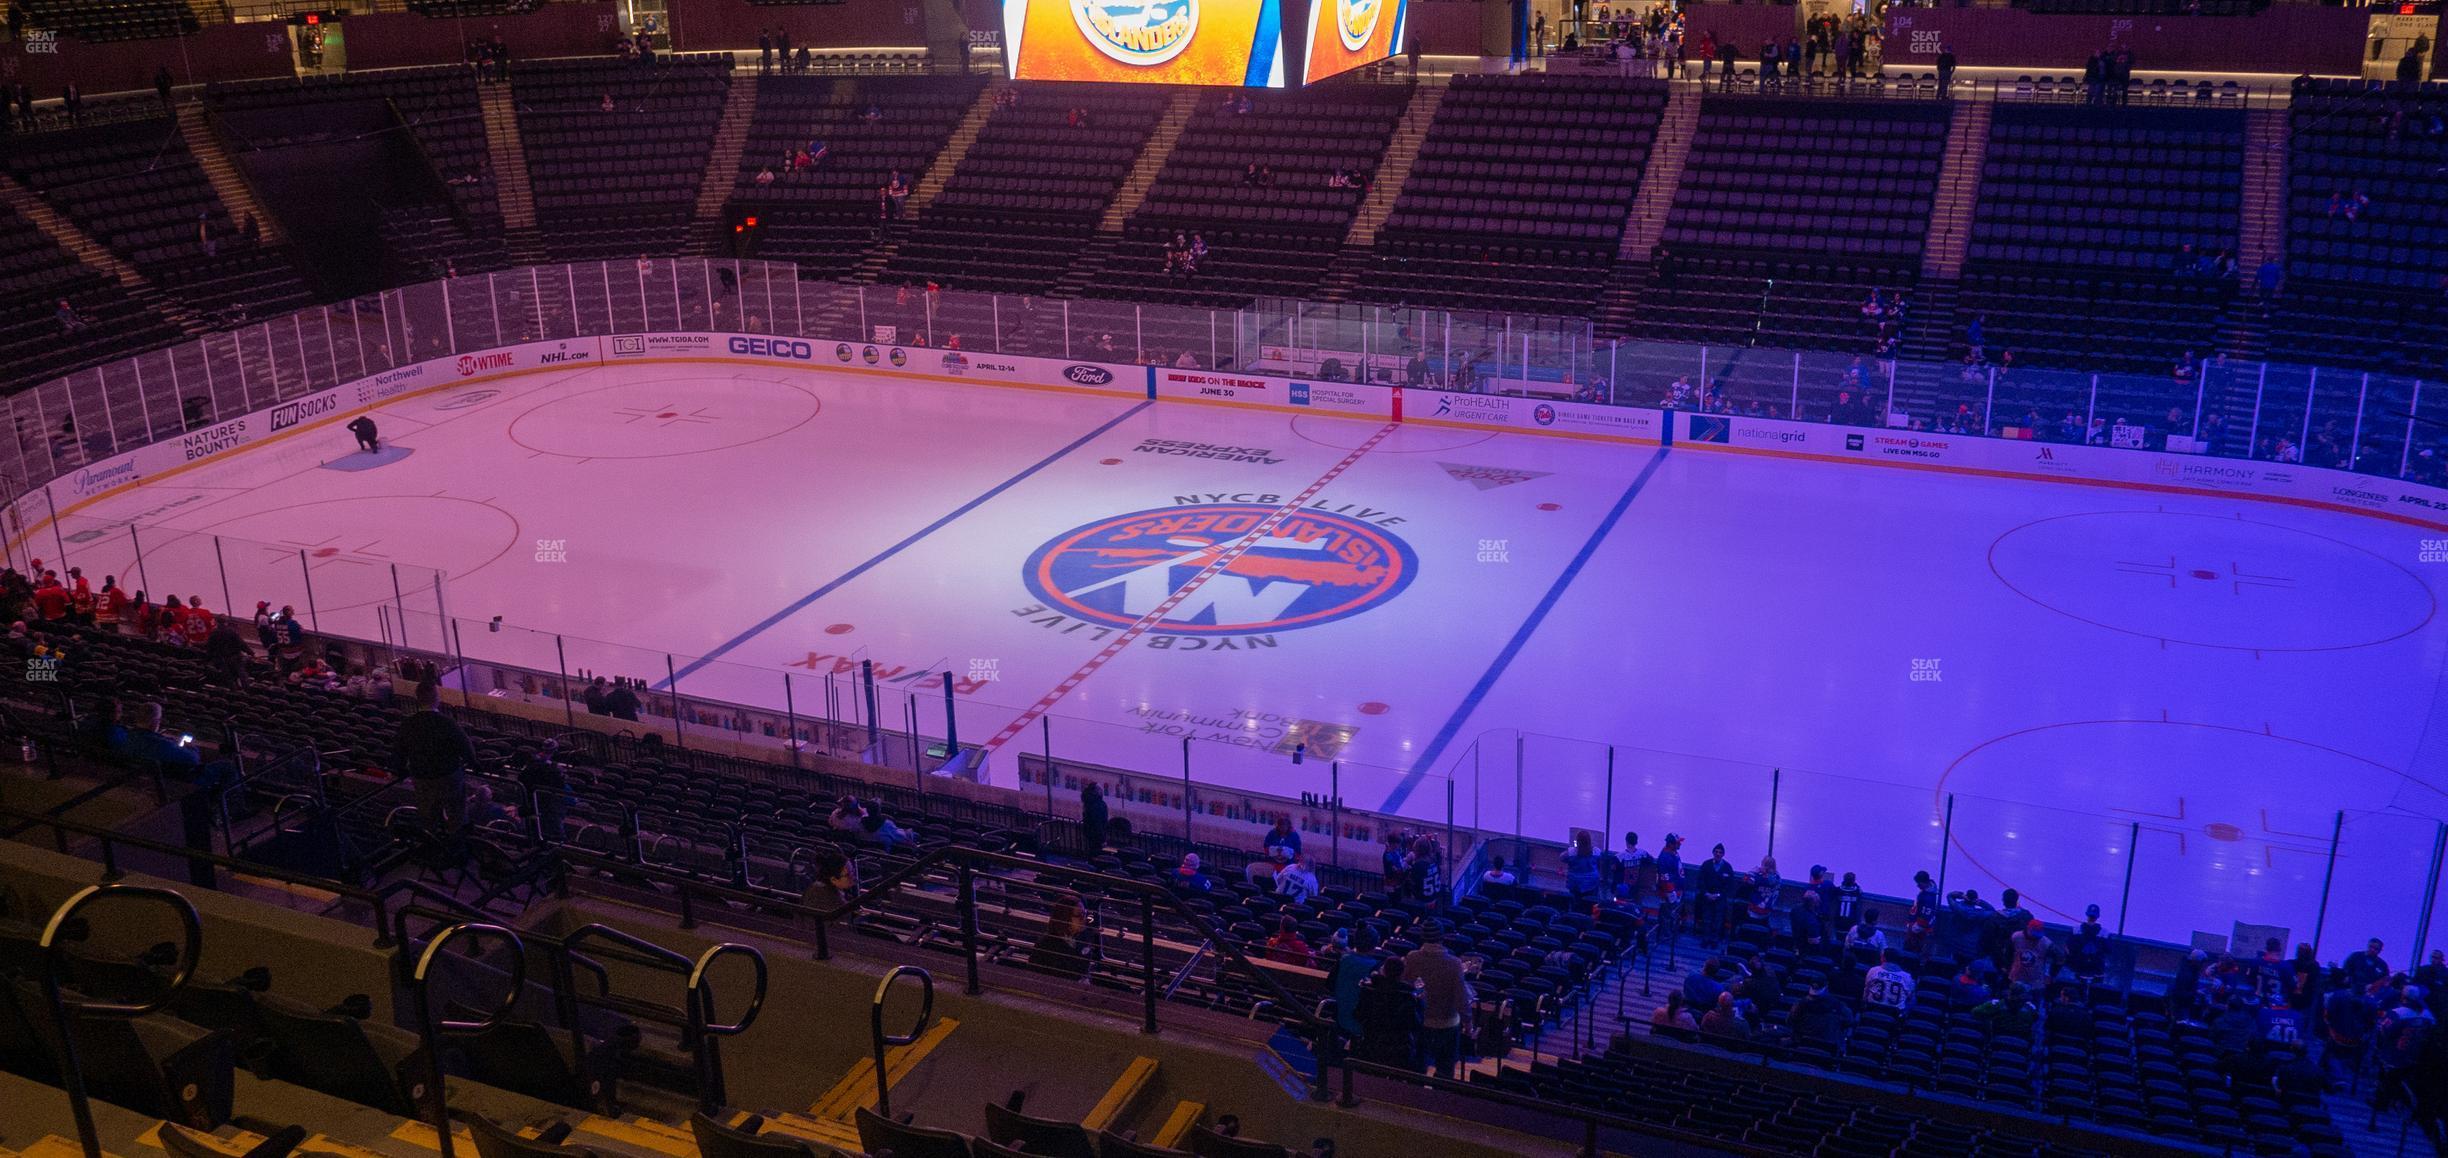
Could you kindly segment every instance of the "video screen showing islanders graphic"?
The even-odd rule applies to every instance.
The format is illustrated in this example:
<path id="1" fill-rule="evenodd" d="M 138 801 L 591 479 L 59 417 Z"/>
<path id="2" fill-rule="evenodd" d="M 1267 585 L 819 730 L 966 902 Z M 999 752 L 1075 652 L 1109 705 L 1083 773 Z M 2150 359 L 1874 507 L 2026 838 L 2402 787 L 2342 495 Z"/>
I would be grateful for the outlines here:
<path id="1" fill-rule="evenodd" d="M 1391 57 L 1402 50 L 1407 0 L 1312 0 L 1303 83 L 1308 85 Z"/>
<path id="2" fill-rule="evenodd" d="M 1279 0 L 1008 0 L 1003 9 L 1008 67 L 1014 79 L 1279 87 L 1286 85 Z"/>

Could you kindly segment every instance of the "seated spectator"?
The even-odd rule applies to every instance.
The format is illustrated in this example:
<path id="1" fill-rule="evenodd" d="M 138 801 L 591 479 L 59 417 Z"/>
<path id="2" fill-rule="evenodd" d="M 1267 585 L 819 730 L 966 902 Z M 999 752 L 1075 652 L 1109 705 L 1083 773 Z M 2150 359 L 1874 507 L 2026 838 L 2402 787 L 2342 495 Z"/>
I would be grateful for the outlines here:
<path id="1" fill-rule="evenodd" d="M 1360 988 L 1355 1012 L 1360 1031 L 1358 1054 L 1363 1060 L 1416 1072 L 1419 1068 L 1417 1041 L 1423 1018 L 1422 1002 L 1404 975 L 1404 958 L 1388 956 Z"/>
<path id="2" fill-rule="evenodd" d="M 1279 920 L 1276 930 L 1265 944 L 1265 957 L 1279 963 L 1306 968 L 1315 968 L 1317 963 L 1315 953 L 1299 933 L 1296 921 L 1289 916 Z"/>
<path id="3" fill-rule="evenodd" d="M 1201 871 L 1201 858 L 1195 852 L 1184 854 L 1173 875 L 1172 883 L 1175 890 L 1202 895 L 1213 891 L 1213 881 Z"/>
<path id="4" fill-rule="evenodd" d="M 754 183 L 761 187 L 772 185 L 777 178 L 770 167 L 762 167 L 754 177 Z"/>
<path id="5" fill-rule="evenodd" d="M 1862 993 L 1865 1004 L 1901 1010 L 1911 1006 L 1916 984 L 1915 979 L 1910 971 L 1898 965 L 1887 952 L 1881 951 L 1876 965 L 1870 969 L 1864 980 Z"/>
<path id="6" fill-rule="evenodd" d="M 497 801 L 491 786 L 480 783 L 470 787 L 467 805 L 468 824 L 475 827 L 506 826 L 517 827 L 520 821 L 515 810 Z"/>
<path id="7" fill-rule="evenodd" d="M 1720 993 L 1709 1013 L 1701 1018 L 1700 1029 L 1705 1034 L 1737 1040 L 1746 1040 L 1752 1036 L 1751 1026 L 1737 1011 L 1735 997 L 1731 992 Z"/>
<path id="8" fill-rule="evenodd" d="M 1304 853 L 1275 873 L 1273 891 L 1291 903 L 1301 903 L 1318 894 L 1321 888 L 1309 855 Z"/>
<path id="9" fill-rule="evenodd" d="M 1293 827 L 1288 817 L 1278 817 L 1262 841 L 1260 846 L 1266 851 L 1287 860 L 1297 857 L 1301 849 L 1301 837 Z"/>
<path id="10" fill-rule="evenodd" d="M 837 803 L 829 818 L 829 826 L 838 831 L 855 832 L 860 830 L 866 813 L 858 799 L 853 796 L 844 796 Z"/>
<path id="11" fill-rule="evenodd" d="M 1844 941 L 1847 951 L 1857 957 L 1877 958 L 1887 947 L 1887 939 L 1877 925 L 1878 909 L 1865 909 L 1861 920 L 1853 925 L 1847 932 Z"/>
<path id="12" fill-rule="evenodd" d="M 1091 925 L 1077 897 L 1064 894 L 1058 896 L 1050 908 L 1045 929 L 1030 950 L 1029 962 L 1032 966 L 1076 978 L 1084 977 L 1090 968 L 1096 944 L 1089 932 Z"/>
<path id="13" fill-rule="evenodd" d="M 1807 992 L 1796 1004 L 1787 1021 L 1797 1043 L 1819 1045 L 1831 1049 L 1840 1048 L 1854 1020 L 1851 1009 L 1830 993 L 1825 978 L 1814 978 Z"/>
<path id="14" fill-rule="evenodd" d="M 916 845 L 917 837 L 914 832 L 902 829 L 880 811 L 870 809 L 860 822 L 860 830 L 868 837 L 883 845 L 885 850 L 889 852 L 904 845 Z"/>
<path id="15" fill-rule="evenodd" d="M 1505 859 L 1500 855 L 1496 855 L 1491 858 L 1491 867 L 1482 873 L 1481 879 L 1484 884 L 1502 885 L 1509 886 L 1517 883 L 1517 879 L 1513 873 L 1507 870 Z"/>
<path id="16" fill-rule="evenodd" d="M 1692 1015 L 1681 993 L 1669 991 L 1664 1002 L 1653 1010 L 1650 1022 L 1654 1032 L 1666 1030 L 1698 1032 L 1701 1027 L 1700 1021 Z"/>
<path id="17" fill-rule="evenodd" d="M 57 301 L 54 317 L 63 335 L 74 334 L 86 328 L 87 323 L 67 299 L 63 298 Z"/>
<path id="18" fill-rule="evenodd" d="M 615 111 L 616 107 L 612 97 L 607 91 L 601 95 L 598 108 L 600 112 L 611 113 Z"/>

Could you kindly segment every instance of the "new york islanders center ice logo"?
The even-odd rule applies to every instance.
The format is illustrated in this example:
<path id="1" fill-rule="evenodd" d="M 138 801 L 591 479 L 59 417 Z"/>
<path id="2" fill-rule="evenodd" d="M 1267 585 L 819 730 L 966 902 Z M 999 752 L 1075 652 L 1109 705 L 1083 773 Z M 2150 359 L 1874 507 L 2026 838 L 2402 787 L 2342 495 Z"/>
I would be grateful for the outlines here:
<path id="1" fill-rule="evenodd" d="M 1382 10 L 1382 0 L 1335 0 L 1336 25 L 1341 42 L 1347 50 L 1357 52 L 1367 48 L 1377 26 Z"/>
<path id="2" fill-rule="evenodd" d="M 1199 0 L 1070 0 L 1071 12 L 1082 35 L 1098 51 L 1121 64 L 1144 67 L 1165 63 L 1181 53 L 1193 39 L 1199 19 Z"/>
<path id="3" fill-rule="evenodd" d="M 1396 597 L 1416 575 L 1418 560 L 1408 545 L 1384 529 L 1334 512 L 1300 510 L 1286 517 L 1173 606 L 1151 630 L 1162 633 L 1206 635 L 1265 633 L 1329 623 L 1364 611 Z M 1024 583 L 1043 605 L 1091 622 L 1126 627 L 1150 614 L 1277 510 L 1265 504 L 1218 503 L 1145 510 L 1080 525 L 1040 547 L 1025 563 Z"/>

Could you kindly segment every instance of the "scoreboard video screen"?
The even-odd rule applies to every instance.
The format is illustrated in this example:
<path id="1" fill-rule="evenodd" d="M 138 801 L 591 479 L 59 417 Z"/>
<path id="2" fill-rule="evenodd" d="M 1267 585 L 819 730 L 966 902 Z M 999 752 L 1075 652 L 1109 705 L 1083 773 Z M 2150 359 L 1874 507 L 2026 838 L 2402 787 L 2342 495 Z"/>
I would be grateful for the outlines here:
<path id="1" fill-rule="evenodd" d="M 1071 80 L 1281 88 L 1286 85 L 1281 0 L 1005 0 L 1004 17 L 1007 67 L 1014 79 Z M 1388 0 L 1360 0 L 1380 4 Z"/>
<path id="2" fill-rule="evenodd" d="M 1313 84 L 1333 76 L 1389 58 L 1402 50 L 1407 0 L 1312 0 L 1303 84 Z"/>

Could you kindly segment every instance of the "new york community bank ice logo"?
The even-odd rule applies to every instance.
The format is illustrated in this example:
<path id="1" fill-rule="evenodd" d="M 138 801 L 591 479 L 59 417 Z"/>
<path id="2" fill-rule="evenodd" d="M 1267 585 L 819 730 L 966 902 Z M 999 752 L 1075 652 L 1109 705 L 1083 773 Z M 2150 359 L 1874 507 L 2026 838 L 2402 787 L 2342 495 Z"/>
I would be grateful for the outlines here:
<path id="1" fill-rule="evenodd" d="M 1199 18 L 1199 0 L 1070 0 L 1072 15 L 1082 35 L 1099 52 L 1120 63 L 1137 67 L 1159 65 L 1172 59 L 1185 49 L 1195 34 Z"/>
<path id="2" fill-rule="evenodd" d="M 1336 0 L 1336 26 L 1341 43 L 1347 50 L 1357 52 L 1367 48 L 1379 21 L 1383 7 L 1382 0 Z"/>
<path id="3" fill-rule="evenodd" d="M 1410 546 L 1385 529 L 1338 513 L 1301 509 L 1281 519 L 1261 538 L 1174 605 L 1150 631 L 1188 635 L 1236 635 L 1287 630 L 1334 622 L 1380 605 L 1399 595 L 1417 573 L 1418 561 Z M 1024 583 L 1044 606 L 1092 623 L 1125 627 L 1158 610 L 1165 600 L 1279 509 L 1265 504 L 1209 503 L 1140 511 L 1095 521 L 1070 530 L 1037 549 L 1024 565 Z"/>

